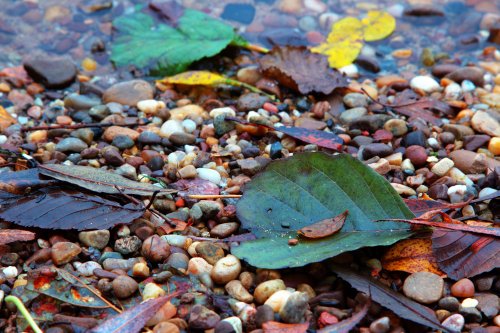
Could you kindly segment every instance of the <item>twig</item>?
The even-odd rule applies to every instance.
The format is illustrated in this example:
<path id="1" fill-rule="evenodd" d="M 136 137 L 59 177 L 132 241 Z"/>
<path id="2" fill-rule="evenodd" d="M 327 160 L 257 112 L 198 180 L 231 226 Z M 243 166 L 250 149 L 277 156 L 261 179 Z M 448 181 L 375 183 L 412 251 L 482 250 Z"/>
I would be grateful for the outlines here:
<path id="1" fill-rule="evenodd" d="M 229 194 L 227 195 L 188 195 L 187 197 L 191 199 L 209 199 L 207 200 L 214 199 L 233 198 L 241 198 L 242 195 L 235 195 Z"/>
<path id="2" fill-rule="evenodd" d="M 12 303 L 16 306 L 18 310 L 22 315 L 35 333 L 43 333 L 43 332 L 34 320 L 33 318 L 22 302 L 19 298 L 15 296 L 10 295 L 5 298 L 5 302 Z"/>
<path id="3" fill-rule="evenodd" d="M 411 106 L 415 104 L 419 103 L 419 101 L 416 101 L 405 104 L 395 105 L 391 105 L 383 103 L 375 99 L 369 95 L 367 91 L 363 88 L 359 89 L 373 102 L 380 105 L 384 107 L 391 108 L 398 108 Z"/>
<path id="4" fill-rule="evenodd" d="M 96 290 L 92 287 L 86 284 L 80 279 L 79 278 L 68 271 L 64 271 L 81 284 L 82 287 L 85 288 L 105 303 L 111 308 L 117 312 L 120 313 L 123 312 L 105 298 L 101 296 L 100 292 Z M 61 269 L 57 268 L 56 267 L 57 272 L 61 271 Z"/>
<path id="5" fill-rule="evenodd" d="M 139 125 L 144 125 L 148 122 L 136 122 L 138 123 L 125 124 L 103 123 L 87 123 L 83 124 L 65 125 L 49 125 L 43 126 L 25 127 L 21 128 L 21 132 L 27 132 L 39 130 L 65 129 L 72 129 L 89 128 L 96 127 L 100 128 L 104 127 L 115 126 L 129 127 Z"/>

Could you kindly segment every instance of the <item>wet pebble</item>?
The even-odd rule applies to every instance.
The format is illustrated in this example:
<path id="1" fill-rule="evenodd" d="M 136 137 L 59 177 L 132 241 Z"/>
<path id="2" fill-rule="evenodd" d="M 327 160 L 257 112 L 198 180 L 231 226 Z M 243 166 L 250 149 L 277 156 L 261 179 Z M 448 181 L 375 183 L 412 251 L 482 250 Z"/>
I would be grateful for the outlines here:
<path id="1" fill-rule="evenodd" d="M 83 231 L 79 233 L 79 240 L 86 246 L 93 247 L 99 249 L 103 249 L 108 243 L 110 238 L 110 234 L 109 230 L 94 230 L 90 231 Z"/>
<path id="2" fill-rule="evenodd" d="M 195 304 L 191 309 L 189 316 L 189 327 L 193 329 L 198 329 L 205 330 L 214 328 L 218 324 L 220 320 L 220 316 L 216 313 L 200 304 Z"/>
<path id="3" fill-rule="evenodd" d="M 371 158 L 376 156 L 380 157 L 384 157 L 389 155 L 393 153 L 393 148 L 388 145 L 380 143 L 371 143 L 364 147 L 363 154 L 362 152 L 363 158 L 363 159 L 367 160 Z"/>
<path id="4" fill-rule="evenodd" d="M 282 320 L 287 323 L 300 323 L 306 321 L 306 315 L 308 308 L 308 304 L 309 298 L 306 293 L 296 291 L 291 294 L 282 308 L 280 309 L 279 314 Z"/>
<path id="5" fill-rule="evenodd" d="M 102 267 L 98 262 L 92 261 L 88 261 L 86 262 L 77 264 L 75 263 L 74 265 L 77 270 L 81 275 L 86 276 L 90 276 L 94 275 L 94 270 L 97 269 L 102 269 Z"/>
<path id="6" fill-rule="evenodd" d="M 129 136 L 123 135 L 118 135 L 114 137 L 112 141 L 112 145 L 116 147 L 121 150 L 132 148 L 135 144 L 135 143 Z"/>
<path id="7" fill-rule="evenodd" d="M 368 101 L 367 97 L 363 94 L 359 93 L 349 93 L 344 96 L 343 99 L 344 104 L 349 108 L 352 108 L 365 107 L 368 105 Z"/>
<path id="8" fill-rule="evenodd" d="M 240 111 L 245 112 L 254 110 L 255 111 L 262 107 L 263 104 L 269 101 L 269 98 L 256 93 L 248 93 L 239 97 L 238 101 L 237 102 L 237 109 Z"/>
<path id="9" fill-rule="evenodd" d="M 405 121 L 401 119 L 389 119 L 384 125 L 384 129 L 392 133 L 394 136 L 399 137 L 405 135 L 408 131 L 407 125 L 406 121 Z"/>
<path id="10" fill-rule="evenodd" d="M 276 292 L 280 290 L 284 290 L 286 288 L 284 283 L 283 280 L 279 279 L 272 279 L 274 280 L 269 280 L 261 283 L 257 286 L 254 292 L 254 298 L 257 303 L 262 304 L 272 295 Z"/>
<path id="11" fill-rule="evenodd" d="M 197 168 L 196 170 L 199 178 L 210 181 L 211 182 L 218 185 L 221 181 L 222 179 L 220 174 L 216 170 L 205 168 Z"/>
<path id="12" fill-rule="evenodd" d="M 441 308 L 449 311 L 450 312 L 456 312 L 459 310 L 460 304 L 460 303 L 457 298 L 449 296 L 447 297 L 445 297 L 439 300 L 438 305 Z"/>
<path id="13" fill-rule="evenodd" d="M 140 134 L 137 139 L 138 142 L 145 145 L 151 145 L 160 144 L 162 140 L 162 138 L 157 134 L 153 132 L 149 131 L 145 131 L 141 133 Z"/>
<path id="14" fill-rule="evenodd" d="M 77 138 L 70 137 L 62 140 L 58 143 L 56 144 L 55 148 L 57 151 L 64 152 L 80 152 L 87 148 L 88 146 L 85 142 Z"/>
<path id="15" fill-rule="evenodd" d="M 462 67 L 455 70 L 446 75 L 445 77 L 458 83 L 462 83 L 464 80 L 468 80 L 472 82 L 478 86 L 484 86 L 484 72 L 482 69 L 475 67 Z"/>
<path id="16" fill-rule="evenodd" d="M 141 247 L 142 243 L 140 239 L 136 236 L 126 236 L 128 237 L 121 238 L 116 241 L 114 247 L 115 251 L 116 251 L 124 255 L 127 255 L 132 254 L 138 251 Z"/>
<path id="17" fill-rule="evenodd" d="M 136 106 L 139 101 L 152 99 L 154 94 L 154 90 L 152 86 L 147 82 L 143 80 L 131 80 L 117 83 L 105 90 L 102 97 L 104 104 L 112 102 L 118 103 L 123 105 Z"/>
<path id="18" fill-rule="evenodd" d="M 369 329 L 371 333 L 387 333 L 390 329 L 390 321 L 389 317 L 383 317 L 378 319 L 377 319 L 370 324 Z"/>
<path id="19" fill-rule="evenodd" d="M 144 240 L 142 244 L 142 248 L 141 252 L 144 257 L 153 262 L 162 262 L 166 260 L 170 254 L 170 246 L 167 241 L 157 235 L 152 235 Z"/>
<path id="20" fill-rule="evenodd" d="M 431 93 L 440 90 L 440 87 L 439 83 L 432 78 L 428 76 L 416 76 L 410 81 L 410 85 L 412 89 L 416 90 L 420 90 L 427 93 Z"/>
<path id="21" fill-rule="evenodd" d="M 458 281 L 452 285 L 450 291 L 453 296 L 462 298 L 475 296 L 474 295 L 475 291 L 475 288 L 473 282 L 469 279 L 465 278 Z"/>
<path id="22" fill-rule="evenodd" d="M 64 88 L 70 85 L 76 79 L 77 69 L 73 61 L 68 57 L 33 57 L 33 58 L 26 60 L 23 64 L 25 70 L 26 70 L 30 77 L 44 85 L 48 88 Z"/>
<path id="23" fill-rule="evenodd" d="M 257 327 L 262 327 L 262 324 L 267 322 L 270 321 L 274 320 L 274 313 L 273 309 L 269 306 L 265 304 L 264 305 L 258 306 L 257 309 L 256 313 L 255 320 Z"/>
<path id="24" fill-rule="evenodd" d="M 471 124 L 474 129 L 479 132 L 495 137 L 500 137 L 500 122 L 488 113 L 484 111 L 476 111 L 473 116 L 471 120 Z"/>
<path id="25" fill-rule="evenodd" d="M 424 147 L 416 145 L 411 146 L 407 147 L 405 153 L 407 158 L 409 158 L 413 165 L 417 167 L 419 167 L 425 165 L 428 157 L 427 152 Z"/>
<path id="26" fill-rule="evenodd" d="M 352 108 L 345 111 L 341 113 L 340 117 L 339 117 L 341 122 L 347 125 L 349 125 L 355 121 L 366 115 L 367 115 L 367 109 L 363 107 L 355 107 L 357 108 Z"/>
<path id="27" fill-rule="evenodd" d="M 465 321 L 464 317 L 460 314 L 454 314 L 446 318 L 441 324 L 452 332 L 456 333 L 460 333 L 461 332 L 463 327 L 464 327 Z"/>
<path id="28" fill-rule="evenodd" d="M 208 242 L 200 242 L 196 247 L 196 253 L 201 257 L 206 260 L 209 264 L 213 265 L 218 261 L 224 257 L 224 251 L 222 250 L 220 246 L 215 245 L 214 243 Z"/>
<path id="29" fill-rule="evenodd" d="M 116 278 L 112 281 L 112 286 L 114 293 L 118 298 L 123 299 L 127 298 L 134 294 L 138 289 L 138 283 L 132 278 L 128 276 L 124 275 L 121 275 Z"/>
<path id="30" fill-rule="evenodd" d="M 52 261 L 56 265 L 62 265 L 68 263 L 74 259 L 79 255 L 82 250 L 79 245 L 71 242 L 62 241 L 62 242 L 55 243 L 52 247 L 51 256 Z"/>
<path id="31" fill-rule="evenodd" d="M 243 286 L 240 280 L 232 280 L 225 285 L 225 289 L 230 296 L 242 302 L 249 303 L 253 302 L 253 297 Z"/>
<path id="32" fill-rule="evenodd" d="M 237 278 L 241 271 L 241 265 L 240 260 L 236 257 L 232 255 L 227 255 L 227 256 L 217 261 L 212 270 L 211 271 L 210 275 L 213 281 L 218 284 L 224 284 L 228 282 Z"/>
<path id="33" fill-rule="evenodd" d="M 102 157 L 103 157 L 107 164 L 114 166 L 119 166 L 124 165 L 125 161 L 118 150 L 118 149 L 112 146 L 107 146 L 101 150 Z"/>
<path id="34" fill-rule="evenodd" d="M 222 223 L 217 225 L 213 228 L 210 230 L 210 234 L 212 237 L 219 238 L 224 238 L 228 237 L 233 234 L 238 230 L 239 226 L 239 224 L 235 222 L 230 222 L 228 223 Z"/>

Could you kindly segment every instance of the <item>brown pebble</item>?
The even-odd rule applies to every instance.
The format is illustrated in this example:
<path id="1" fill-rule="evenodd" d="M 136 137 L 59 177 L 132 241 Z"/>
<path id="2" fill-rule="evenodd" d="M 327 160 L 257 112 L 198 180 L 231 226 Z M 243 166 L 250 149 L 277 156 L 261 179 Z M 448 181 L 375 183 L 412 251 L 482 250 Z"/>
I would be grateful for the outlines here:
<path id="1" fill-rule="evenodd" d="M 472 281 L 466 278 L 465 278 L 458 281 L 454 284 L 451 287 L 450 291 L 453 296 L 462 298 L 475 296 L 474 295 L 475 291 L 475 289 L 474 285 Z"/>
<path id="2" fill-rule="evenodd" d="M 288 245 L 293 246 L 297 245 L 299 241 L 298 240 L 298 239 L 293 238 L 288 240 Z"/>
<path id="3" fill-rule="evenodd" d="M 121 275 L 114 279 L 112 283 L 113 290 L 115 294 L 117 297 L 122 299 L 127 298 L 136 292 L 138 288 L 138 284 L 135 280 L 128 276 Z"/>
<path id="4" fill-rule="evenodd" d="M 52 260 L 55 265 L 60 265 L 65 264 L 73 260 L 82 250 L 79 245 L 69 242 L 57 242 L 52 247 L 51 256 Z"/>

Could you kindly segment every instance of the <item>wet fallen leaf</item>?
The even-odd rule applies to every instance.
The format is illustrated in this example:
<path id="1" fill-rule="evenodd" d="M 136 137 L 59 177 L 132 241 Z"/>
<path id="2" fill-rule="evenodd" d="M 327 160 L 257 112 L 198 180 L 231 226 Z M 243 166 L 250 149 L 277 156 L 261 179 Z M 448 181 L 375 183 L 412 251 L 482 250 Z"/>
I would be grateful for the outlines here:
<path id="1" fill-rule="evenodd" d="M 138 182 L 126 178 L 118 174 L 103 170 L 85 166 L 74 165 L 70 166 L 61 164 L 46 164 L 38 166 L 40 174 L 85 188 L 98 193 L 121 194 L 126 194 L 146 196 L 150 196 L 155 192 L 159 192 L 159 196 L 175 192 L 175 191 L 162 188 L 151 184 Z"/>
<path id="2" fill-rule="evenodd" d="M 248 43 L 235 33 L 232 27 L 202 12 L 186 8 L 176 22 L 175 27 L 155 22 L 152 17 L 142 12 L 138 12 L 118 17 L 113 22 L 114 31 L 113 42 L 111 49 L 111 59 L 118 66 L 126 66 L 133 65 L 141 69 L 148 71 L 155 75 L 171 75 L 185 71 L 190 64 L 205 57 L 210 57 L 216 55 L 230 44 L 246 47 Z"/>
<path id="3" fill-rule="evenodd" d="M 369 297 L 367 301 L 360 310 L 353 315 L 347 319 L 341 321 L 341 322 L 331 325 L 325 327 L 317 331 L 317 333 L 349 333 L 355 326 L 359 324 L 366 315 L 371 304 Z"/>
<path id="4" fill-rule="evenodd" d="M 255 124 L 244 121 L 237 118 L 231 117 L 226 117 L 226 120 L 234 121 L 240 123 L 244 124 L 263 127 L 280 132 L 299 140 L 325 148 L 331 149 L 337 151 L 341 151 L 344 141 L 340 137 L 335 134 L 328 132 L 317 130 L 310 129 L 299 127 L 291 127 L 285 126 L 273 127 L 261 124 Z"/>
<path id="5" fill-rule="evenodd" d="M 312 53 L 305 47 L 293 46 L 287 46 L 285 47 L 276 47 L 259 60 L 264 75 L 276 80 L 281 84 L 302 94 L 317 93 L 329 94 L 337 88 L 346 87 L 348 83 L 347 79 L 339 72 L 333 69 L 329 68 L 327 60 L 323 56 Z"/>
<path id="6" fill-rule="evenodd" d="M 323 238 L 331 235 L 339 231 L 343 226 L 346 218 L 348 214 L 348 209 L 345 212 L 332 218 L 326 219 L 320 221 L 310 225 L 302 228 L 296 232 L 303 237 L 313 239 Z"/>
<path id="7" fill-rule="evenodd" d="M 135 333 L 141 331 L 148 320 L 166 303 L 171 299 L 181 294 L 184 291 L 180 290 L 166 296 L 150 299 L 119 314 L 107 320 L 98 326 L 91 329 L 87 333 Z"/>
<path id="8" fill-rule="evenodd" d="M 0 104 L 0 131 L 2 131 L 2 132 L 6 129 L 11 125 L 16 123 L 17 122 L 15 118 L 13 118 Z"/>
<path id="9" fill-rule="evenodd" d="M 47 180 L 42 178 L 41 180 L 39 170 L 35 168 L 14 172 L 6 172 L 0 173 L 0 190 L 15 194 L 23 194 L 28 193 L 41 187 L 52 185 L 59 181 L 52 179 Z"/>
<path id="10" fill-rule="evenodd" d="M 274 321 L 269 321 L 264 323 L 263 323 L 262 327 L 263 331 L 263 333 L 305 333 L 310 325 L 307 323 L 290 324 L 282 323 Z"/>
<path id="11" fill-rule="evenodd" d="M 245 242 L 231 249 L 233 254 L 260 268 L 274 268 L 297 267 L 326 259 L 344 252 L 370 246 L 389 245 L 412 234 L 409 228 L 393 223 L 382 225 L 373 222 L 374 216 L 413 216 L 399 196 L 385 179 L 356 159 L 347 154 L 332 156 L 322 152 L 297 154 L 287 159 L 271 162 L 265 170 L 245 185 L 242 198 L 237 203 L 237 215 L 244 229 L 248 229 L 257 236 L 257 240 Z M 313 223 L 343 213 L 348 208 L 349 213 L 341 230 L 333 235 L 318 239 L 302 239 L 296 246 L 288 246 L 288 239 L 296 237 L 298 230 Z"/>
<path id="12" fill-rule="evenodd" d="M 447 274 L 449 278 L 456 280 L 466 277 L 469 278 L 494 269 L 500 267 L 500 242 L 497 238 L 477 235 L 460 231 L 453 231 L 435 229 L 432 235 L 432 248 L 438 264 L 439 268 Z"/>
<path id="13" fill-rule="evenodd" d="M 219 187 L 212 182 L 198 178 L 193 179 L 182 179 L 176 182 L 171 184 L 171 187 L 178 190 L 178 195 L 182 197 L 186 197 L 190 195 L 216 195 L 220 194 Z"/>
<path id="14" fill-rule="evenodd" d="M 37 227 L 47 229 L 75 229 L 79 230 L 96 229 L 107 229 L 121 223 L 130 223 L 135 219 L 142 216 L 144 212 L 144 206 L 133 203 L 124 204 L 114 200 L 108 199 L 101 195 L 84 190 L 80 191 L 57 186 L 51 186 L 34 191 L 24 195 L 18 195 L 0 191 L 0 216 L 3 220 L 27 227 Z"/>
<path id="15" fill-rule="evenodd" d="M 366 17 L 361 20 L 364 27 L 363 33 L 363 37 L 365 41 L 375 41 L 383 39 L 389 36 L 395 30 L 396 26 L 396 21 L 394 17 L 387 12 L 379 11 L 369 11 Z"/>
<path id="16" fill-rule="evenodd" d="M 396 315 L 422 325 L 445 332 L 451 332 L 441 325 L 436 316 L 433 310 L 409 299 L 403 295 L 391 289 L 379 282 L 371 278 L 359 274 L 351 270 L 338 265 L 332 265 L 332 270 L 342 279 L 348 282 L 353 288 L 366 294 L 370 294 L 372 300 L 394 312 Z"/>
<path id="17" fill-rule="evenodd" d="M 337 68 L 346 66 L 352 63 L 358 56 L 363 46 L 364 27 L 362 23 L 359 19 L 352 17 L 346 17 L 333 24 L 330 32 L 325 42 L 310 49 L 314 53 L 319 53 L 327 56 L 330 67 Z"/>
<path id="18" fill-rule="evenodd" d="M 269 95 L 257 88 L 246 83 L 231 79 L 221 75 L 207 71 L 203 71 L 189 71 L 185 72 L 159 80 L 157 82 L 165 84 L 197 85 L 213 86 L 222 85 L 228 85 L 247 88 L 253 92 L 259 93 L 264 95 L 268 95 L 272 99 L 274 99 L 274 96 Z"/>
<path id="19" fill-rule="evenodd" d="M 24 230 L 12 229 L 1 229 L 0 232 L 0 245 L 8 244 L 13 242 L 20 241 L 30 241 L 34 239 L 35 239 L 35 233 L 28 231 Z"/>
<path id="20" fill-rule="evenodd" d="M 417 216 L 419 216 L 425 213 L 430 211 L 456 209 L 461 208 L 468 204 L 468 202 L 458 203 L 452 204 L 433 200 L 411 199 L 404 199 L 405 202 L 410 210 Z"/>
<path id="21" fill-rule="evenodd" d="M 419 238 L 417 239 L 409 239 L 403 240 L 395 244 L 386 252 L 382 258 L 382 267 L 387 270 L 392 271 L 404 271 L 409 273 L 422 272 L 430 272 L 444 277 L 446 274 L 439 270 L 432 248 L 432 240 L 425 238 Z"/>

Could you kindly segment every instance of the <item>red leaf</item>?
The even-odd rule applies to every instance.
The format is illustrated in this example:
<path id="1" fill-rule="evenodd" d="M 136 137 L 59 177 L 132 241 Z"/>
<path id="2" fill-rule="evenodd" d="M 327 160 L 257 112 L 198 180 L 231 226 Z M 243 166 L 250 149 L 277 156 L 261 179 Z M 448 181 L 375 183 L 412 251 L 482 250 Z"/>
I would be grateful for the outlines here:
<path id="1" fill-rule="evenodd" d="M 35 239 L 35 233 L 29 231 L 14 229 L 3 229 L 1 230 L 0 231 L 0 245 L 2 245 L 18 241 L 30 241 L 34 239 Z"/>
<path id="2" fill-rule="evenodd" d="M 263 333 L 304 333 L 308 330 L 309 324 L 307 323 L 291 324 L 287 324 L 273 321 L 268 321 L 262 325 L 263 331 Z"/>
<path id="3" fill-rule="evenodd" d="M 470 203 L 467 202 L 457 203 L 454 204 L 445 203 L 433 200 L 411 199 L 403 199 L 410 210 L 417 216 L 419 216 L 424 213 L 435 210 L 439 210 L 456 209 L 461 208 Z"/>
<path id="4" fill-rule="evenodd" d="M 327 326 L 317 331 L 317 333 L 349 333 L 366 315 L 371 303 L 369 298 L 368 301 L 363 305 L 362 309 L 355 314 L 351 316 L 351 317 L 340 322 L 332 325 Z"/>
<path id="5" fill-rule="evenodd" d="M 172 298 L 181 294 L 185 290 L 180 290 L 169 295 L 149 300 L 139 304 L 118 315 L 111 318 L 100 325 L 87 332 L 91 333 L 135 333 L 141 331 L 148 320 L 167 302 Z"/>
<path id="6" fill-rule="evenodd" d="M 497 238 L 477 235 L 460 231 L 452 231 L 435 229 L 432 235 L 432 247 L 439 267 L 451 278 L 457 280 L 466 277 L 472 277 L 482 273 L 490 271 L 500 266 L 500 243 Z"/>
<path id="7" fill-rule="evenodd" d="M 323 238 L 331 235 L 339 231 L 343 226 L 346 218 L 348 214 L 348 209 L 345 212 L 339 215 L 332 218 L 326 219 L 320 221 L 310 225 L 302 228 L 298 230 L 298 234 L 306 238 L 314 239 Z"/>

